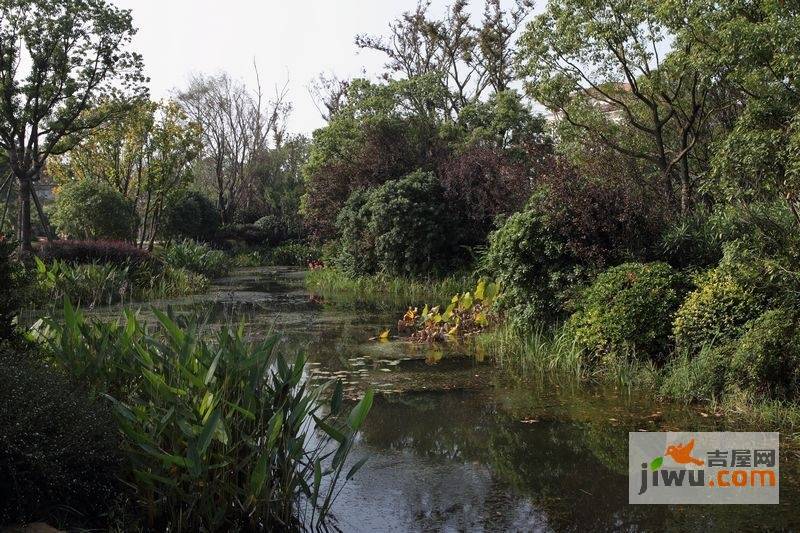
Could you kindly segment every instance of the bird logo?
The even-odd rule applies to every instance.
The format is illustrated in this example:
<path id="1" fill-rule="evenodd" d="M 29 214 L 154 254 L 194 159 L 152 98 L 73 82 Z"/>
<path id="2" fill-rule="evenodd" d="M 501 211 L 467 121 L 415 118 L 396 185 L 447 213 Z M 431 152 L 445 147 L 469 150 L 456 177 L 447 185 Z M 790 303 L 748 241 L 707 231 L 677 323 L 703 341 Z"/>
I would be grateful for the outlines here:
<path id="1" fill-rule="evenodd" d="M 649 465 L 650 469 L 654 471 L 662 467 L 665 456 L 672 458 L 674 462 L 683 465 L 692 464 L 700 466 L 704 465 L 704 461 L 691 455 L 695 442 L 694 437 L 690 441 L 685 444 L 676 443 L 668 446 L 663 456 L 659 456 L 653 459 Z"/>
<path id="2" fill-rule="evenodd" d="M 671 457 L 677 464 L 689 464 L 689 463 L 700 466 L 704 465 L 704 461 L 692 456 L 691 453 L 694 447 L 695 441 L 693 437 L 690 441 L 685 444 L 676 443 L 667 447 L 665 455 Z"/>

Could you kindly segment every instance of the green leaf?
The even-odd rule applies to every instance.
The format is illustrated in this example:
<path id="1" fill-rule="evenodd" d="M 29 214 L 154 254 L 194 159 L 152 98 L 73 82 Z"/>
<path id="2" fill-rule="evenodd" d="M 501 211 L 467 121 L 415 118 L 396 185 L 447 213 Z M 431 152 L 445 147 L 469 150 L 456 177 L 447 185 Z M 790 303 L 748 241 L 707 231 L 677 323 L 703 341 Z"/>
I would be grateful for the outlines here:
<path id="1" fill-rule="evenodd" d="M 339 379 L 336 384 L 331 400 L 330 407 L 332 414 L 337 414 L 340 410 L 342 405 L 343 399 L 343 385 L 341 380 Z"/>
<path id="2" fill-rule="evenodd" d="M 660 468 L 663 463 L 663 458 L 664 457 L 661 456 L 657 457 L 651 461 L 649 466 L 652 471 L 654 471 Z"/>
<path id="3" fill-rule="evenodd" d="M 259 496 L 266 482 L 268 469 L 268 458 L 269 454 L 267 452 L 263 452 L 260 456 L 252 473 L 250 479 L 250 491 L 252 496 L 257 497 Z"/>
<path id="4" fill-rule="evenodd" d="M 373 388 L 366 391 L 365 395 L 352 410 L 348 418 L 348 424 L 352 430 L 359 430 L 372 406 L 374 393 Z"/>
<path id="5" fill-rule="evenodd" d="M 324 431 L 328 435 L 335 440 L 340 443 L 342 443 L 346 440 L 346 436 L 340 431 L 315 415 L 312 415 L 318 427 Z"/>
<path id="6" fill-rule="evenodd" d="M 275 412 L 269 422 L 268 427 L 268 439 L 267 446 L 270 450 L 273 447 L 282 429 L 283 421 L 283 411 L 284 410 L 280 409 Z"/>
<path id="7" fill-rule="evenodd" d="M 222 415 L 220 409 L 216 408 L 209 417 L 204 426 L 199 436 L 196 444 L 198 453 L 200 455 L 204 454 L 208 447 L 216 431 Z"/>

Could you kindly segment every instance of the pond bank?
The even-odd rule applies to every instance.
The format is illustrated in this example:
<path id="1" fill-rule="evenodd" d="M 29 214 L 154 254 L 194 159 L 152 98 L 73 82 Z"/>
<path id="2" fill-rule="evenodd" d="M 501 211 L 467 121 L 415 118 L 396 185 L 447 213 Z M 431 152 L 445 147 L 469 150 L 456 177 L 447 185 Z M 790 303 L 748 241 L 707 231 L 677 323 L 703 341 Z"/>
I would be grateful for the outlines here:
<path id="1" fill-rule="evenodd" d="M 639 530 L 692 529 L 727 530 L 744 528 L 800 529 L 800 512 L 791 503 L 800 500 L 799 463 L 795 452 L 784 450 L 781 456 L 781 505 L 764 512 L 748 506 L 631 506 L 627 504 L 627 437 L 629 430 L 719 430 L 730 428 L 731 420 L 681 405 L 657 403 L 647 395 L 607 386 L 573 386 L 563 383 L 512 380 L 494 366 L 477 358 L 464 346 L 421 346 L 399 341 L 380 342 L 368 340 L 394 323 L 404 309 L 363 305 L 329 294 L 323 298 L 306 291 L 303 271 L 276 267 L 239 270 L 216 282 L 209 294 L 151 303 L 159 307 L 170 305 L 178 311 L 208 313 L 210 325 L 240 321 L 254 338 L 275 330 L 284 334 L 284 351 L 306 350 L 310 358 L 308 378 L 341 377 L 354 395 L 371 385 L 379 394 L 352 455 L 353 461 L 367 453 L 371 459 L 345 488 L 333 509 L 338 526 L 347 531 L 456 529 L 477 530 Z"/>

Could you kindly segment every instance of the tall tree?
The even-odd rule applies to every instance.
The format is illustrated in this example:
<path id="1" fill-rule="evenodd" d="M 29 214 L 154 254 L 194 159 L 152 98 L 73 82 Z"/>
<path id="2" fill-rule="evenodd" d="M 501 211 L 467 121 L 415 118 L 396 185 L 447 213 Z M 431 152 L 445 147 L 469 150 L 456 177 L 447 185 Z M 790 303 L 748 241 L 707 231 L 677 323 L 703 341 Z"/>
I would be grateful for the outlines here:
<path id="1" fill-rule="evenodd" d="M 254 160 L 262 151 L 281 144 L 285 135 L 286 121 L 292 107 L 286 100 L 287 88 L 276 89 L 274 98 L 268 102 L 263 94 L 259 83 L 255 92 L 251 92 L 244 84 L 234 81 L 226 73 L 214 76 L 197 76 L 191 80 L 188 87 L 177 94 L 178 101 L 190 118 L 201 126 L 203 142 L 202 166 L 200 174 L 213 192 L 224 222 L 230 222 L 235 210 L 250 201 L 245 192 L 252 189 Z"/>
<path id="2" fill-rule="evenodd" d="M 32 188 L 49 156 L 66 152 L 89 131 L 109 118 L 109 113 L 88 111 L 105 97 L 113 93 L 118 100 L 130 100 L 145 95 L 141 56 L 127 49 L 135 32 L 129 11 L 117 8 L 102 0 L 3 0 L 0 5 L 0 147 L 7 152 L 11 171 L 18 180 L 20 213 L 19 238 L 22 249 L 31 250 L 31 202 Z"/>
<path id="3" fill-rule="evenodd" d="M 532 10 L 532 3 L 528 0 L 516 0 L 510 10 L 502 9 L 499 0 L 485 0 L 484 14 L 480 25 L 473 24 L 470 19 L 467 0 L 455 0 L 443 18 L 437 19 L 430 16 L 430 0 L 419 2 L 414 11 L 407 12 L 390 24 L 388 36 L 357 35 L 355 42 L 361 48 L 379 51 L 387 57 L 386 77 L 410 79 L 426 76 L 435 78 L 447 97 L 441 101 L 421 100 L 415 103 L 418 111 L 422 111 L 432 102 L 440 107 L 445 115 L 455 117 L 465 105 L 476 102 L 490 91 L 498 92 L 508 89 L 514 77 L 512 60 L 517 30 Z"/>
<path id="4" fill-rule="evenodd" d="M 576 137 L 599 143 L 623 155 L 644 163 L 658 174 L 670 198 L 679 197 L 673 191 L 678 182 L 681 210 L 686 211 L 691 204 L 693 180 L 690 160 L 692 152 L 705 132 L 706 122 L 715 112 L 708 104 L 714 78 L 699 70 L 688 58 L 694 42 L 683 40 L 671 51 L 667 41 L 674 33 L 657 0 L 550 0 L 544 12 L 530 22 L 520 42 L 520 66 L 531 95 L 556 114 L 562 122 L 572 128 Z"/>
<path id="5" fill-rule="evenodd" d="M 164 203 L 169 194 L 188 185 L 192 177 L 192 165 L 200 151 L 200 127 L 192 122 L 175 102 L 169 101 L 161 103 L 142 101 L 133 106 L 123 115 L 94 129 L 81 143 L 64 155 L 51 158 L 46 169 L 58 183 L 87 180 L 104 182 L 132 201 L 136 207 L 139 221 L 138 241 L 141 247 L 146 243 L 151 247 L 158 230 Z M 104 105 L 114 106 L 119 104 L 112 102 Z"/>

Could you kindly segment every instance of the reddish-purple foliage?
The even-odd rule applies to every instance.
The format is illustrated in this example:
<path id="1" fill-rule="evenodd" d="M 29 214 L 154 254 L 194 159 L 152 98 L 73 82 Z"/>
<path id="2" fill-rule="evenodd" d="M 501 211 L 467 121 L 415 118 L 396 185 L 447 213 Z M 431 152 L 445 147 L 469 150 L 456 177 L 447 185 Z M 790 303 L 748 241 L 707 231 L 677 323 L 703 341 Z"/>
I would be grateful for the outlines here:
<path id="1" fill-rule="evenodd" d="M 498 215 L 512 213 L 521 209 L 525 204 L 530 195 L 532 183 L 530 174 L 525 164 L 508 156 L 503 150 L 493 147 L 473 146 L 466 149 L 441 163 L 438 172 L 448 206 L 459 218 L 459 224 L 464 233 L 463 238 L 465 244 L 475 244 L 483 242 L 487 234 L 493 227 L 493 222 Z"/>
<path id="2" fill-rule="evenodd" d="M 434 135 L 418 125 L 396 121 L 380 121 L 362 124 L 359 140 L 353 152 L 341 154 L 311 170 L 306 183 L 305 222 L 311 236 L 320 241 L 334 237 L 336 217 L 352 192 L 358 189 L 378 186 L 390 180 L 399 178 L 418 169 L 435 168 L 443 150 Z"/>
<path id="3" fill-rule="evenodd" d="M 45 242 L 39 245 L 37 254 L 43 261 L 61 260 L 73 263 L 90 263 L 95 261 L 120 265 L 138 266 L 147 263 L 151 257 L 148 252 L 128 242 L 123 241 L 101 240 L 56 240 L 49 242 Z"/>
<path id="4" fill-rule="evenodd" d="M 588 263 L 601 266 L 634 259 L 647 260 L 652 258 L 670 213 L 666 194 L 650 180 L 643 179 L 627 168 L 620 167 L 616 162 L 599 158 L 591 163 L 593 174 L 589 176 L 553 156 L 549 161 L 542 160 L 537 183 L 546 186 L 549 192 L 545 209 L 550 215 L 553 225 L 563 237 L 576 257 Z"/>

